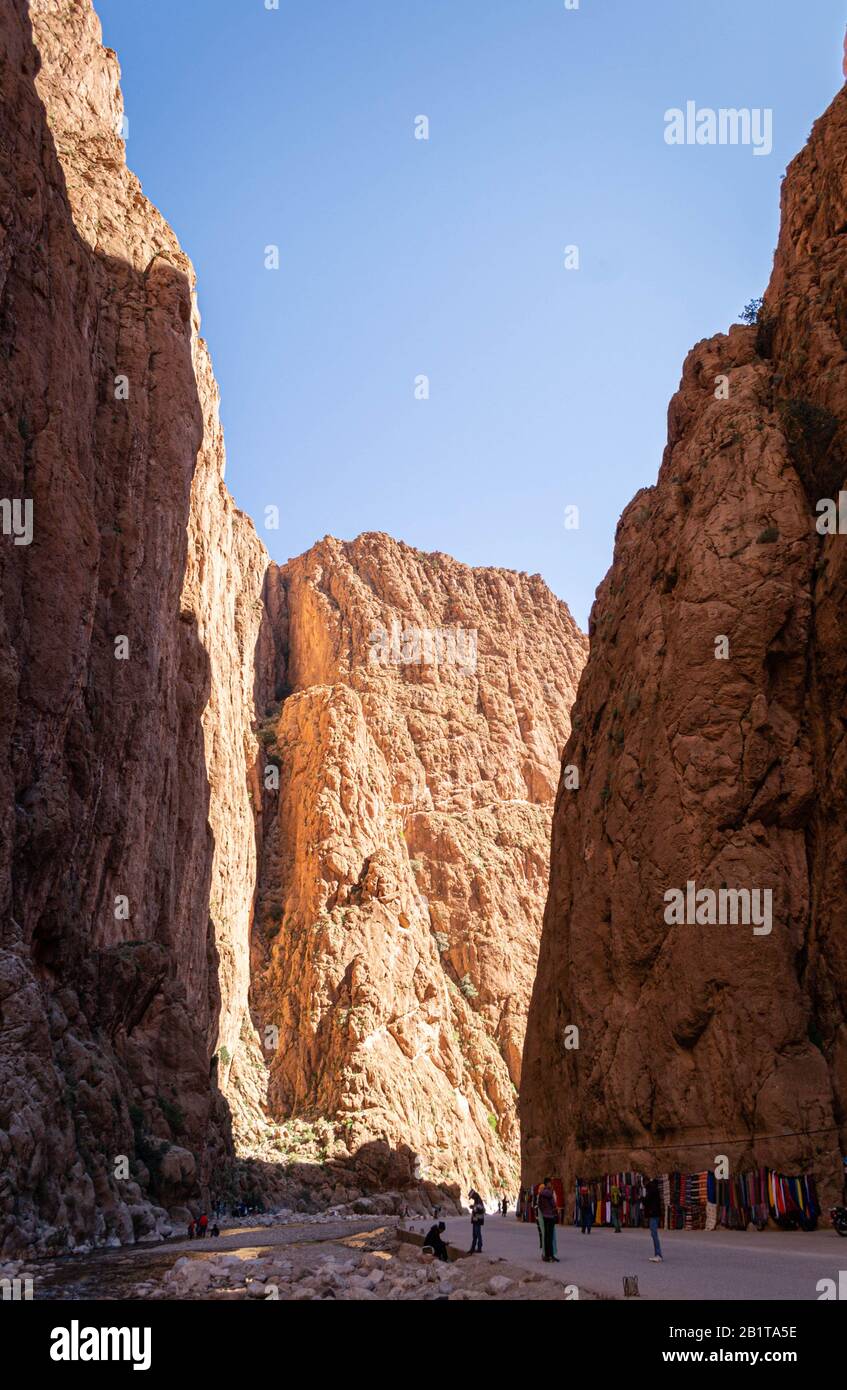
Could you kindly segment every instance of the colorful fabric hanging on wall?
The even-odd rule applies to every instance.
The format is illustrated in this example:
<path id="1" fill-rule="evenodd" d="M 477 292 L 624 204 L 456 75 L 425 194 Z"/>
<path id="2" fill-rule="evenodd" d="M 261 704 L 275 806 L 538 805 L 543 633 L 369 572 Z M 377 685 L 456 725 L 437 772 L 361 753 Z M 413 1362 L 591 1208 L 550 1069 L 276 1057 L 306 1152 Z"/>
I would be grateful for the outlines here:
<path id="1" fill-rule="evenodd" d="M 763 1227 L 770 1219 L 807 1229 L 814 1228 L 821 1210 L 814 1179 L 811 1175 L 783 1175 L 764 1167 L 719 1180 L 711 1170 L 694 1173 L 669 1172 L 658 1176 L 662 1212 L 661 1225 L 668 1230 L 713 1230 L 719 1228 L 743 1231 L 752 1223 Z M 623 1227 L 637 1227 L 644 1224 L 643 1207 L 645 1180 L 641 1173 L 621 1172 L 594 1178 L 578 1178 L 574 1184 L 571 1217 L 574 1225 L 580 1225 L 579 1192 L 581 1187 L 588 1186 L 596 1225 L 612 1225 L 611 1190 L 615 1184 L 621 1192 L 620 1219 Z M 558 1202 L 561 1187 L 556 1187 Z"/>
<path id="2" fill-rule="evenodd" d="M 810 1229 L 816 1224 L 821 1210 L 817 1194 L 814 1177 L 810 1175 L 789 1176 L 766 1170 L 767 1175 L 766 1192 L 766 1209 L 773 1219 L 781 1224 L 794 1217 L 801 1228 Z"/>
<path id="3" fill-rule="evenodd" d="M 619 1212 L 622 1227 L 636 1227 L 642 1224 L 642 1215 L 644 1180 L 640 1174 L 633 1172 L 619 1172 L 596 1178 L 577 1178 L 574 1186 L 572 1215 L 573 1223 L 580 1226 L 579 1193 L 581 1187 L 588 1187 L 591 1201 L 594 1209 L 594 1222 L 598 1225 L 612 1225 L 611 1191 L 613 1186 L 617 1186 L 621 1196 Z"/>

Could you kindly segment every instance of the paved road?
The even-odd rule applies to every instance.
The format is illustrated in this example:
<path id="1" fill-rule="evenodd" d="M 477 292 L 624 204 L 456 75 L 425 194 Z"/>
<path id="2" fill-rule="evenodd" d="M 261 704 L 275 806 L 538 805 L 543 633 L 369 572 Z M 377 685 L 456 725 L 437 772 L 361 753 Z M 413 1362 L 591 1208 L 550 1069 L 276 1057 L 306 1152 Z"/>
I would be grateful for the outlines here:
<path id="1" fill-rule="evenodd" d="M 830 1229 L 805 1234 L 770 1231 L 660 1232 L 665 1263 L 656 1266 L 648 1261 L 653 1249 L 648 1230 L 625 1230 L 618 1234 L 607 1228 L 595 1228 L 588 1237 L 572 1226 L 557 1228 L 559 1264 L 543 1265 L 536 1228 L 510 1217 L 486 1216 L 483 1239 L 485 1253 L 504 1257 L 597 1295 L 623 1297 L 623 1275 L 638 1275 L 640 1296 L 651 1299 L 714 1300 L 817 1300 L 817 1281 L 826 1277 L 838 1281 L 839 1270 L 847 1270 L 847 1241 Z M 461 1248 L 470 1246 L 470 1219 L 454 1218 L 447 1221 L 448 1240 Z"/>

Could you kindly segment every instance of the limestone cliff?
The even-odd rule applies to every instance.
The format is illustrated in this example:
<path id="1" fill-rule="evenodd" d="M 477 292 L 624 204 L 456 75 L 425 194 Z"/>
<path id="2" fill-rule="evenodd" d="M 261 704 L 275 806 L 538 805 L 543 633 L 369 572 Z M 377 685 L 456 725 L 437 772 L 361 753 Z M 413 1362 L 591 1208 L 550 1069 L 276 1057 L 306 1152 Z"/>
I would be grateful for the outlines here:
<path id="1" fill-rule="evenodd" d="M 347 545 L 329 538 L 272 575 L 285 614 L 288 695 L 264 723 L 262 735 L 279 770 L 279 793 L 265 800 L 264 849 L 254 946 L 254 1006 L 263 1031 L 271 1026 L 269 1109 L 274 1118 L 323 1117 L 350 1154 L 372 1137 L 412 1147 L 428 1180 L 474 1182 L 486 1191 L 515 1186 L 518 1143 L 515 1104 L 525 1023 L 547 882 L 551 804 L 586 642 L 566 610 L 537 576 L 468 568 L 441 554 L 423 554 L 375 533 Z"/>
<path id="2" fill-rule="evenodd" d="M 524 1171 L 529 1180 L 548 1167 L 563 1173 L 706 1168 L 725 1153 L 736 1170 L 755 1163 L 816 1172 L 830 1195 L 840 1194 L 840 1153 L 847 1152 L 847 911 L 844 700 L 847 653 L 844 620 L 847 574 L 844 535 L 817 533 L 821 500 L 838 498 L 847 468 L 847 91 L 841 91 L 788 171 L 782 192 L 782 224 L 772 278 L 758 322 L 701 343 L 690 353 L 669 412 L 668 442 L 657 484 L 638 493 L 619 523 L 612 567 L 598 592 L 590 626 L 591 652 L 573 714 L 574 730 L 564 757 L 583 773 L 578 791 L 560 787 L 554 816 L 550 889 L 526 1046 L 522 1100 Z M 772 894 L 772 931 L 742 925 L 668 924 L 665 894 L 691 882 L 700 890 L 754 889 Z"/>

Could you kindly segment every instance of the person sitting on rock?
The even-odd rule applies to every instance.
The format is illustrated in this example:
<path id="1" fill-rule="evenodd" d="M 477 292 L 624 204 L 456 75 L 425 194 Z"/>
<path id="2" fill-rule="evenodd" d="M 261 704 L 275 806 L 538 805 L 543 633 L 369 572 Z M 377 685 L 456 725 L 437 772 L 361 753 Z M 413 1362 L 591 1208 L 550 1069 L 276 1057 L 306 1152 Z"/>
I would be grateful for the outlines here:
<path id="1" fill-rule="evenodd" d="M 445 1222 L 441 1221 L 431 1227 L 424 1240 L 424 1247 L 429 1247 L 433 1252 L 436 1258 L 445 1262 L 449 1260 L 449 1252 L 441 1234 L 446 1229 Z"/>

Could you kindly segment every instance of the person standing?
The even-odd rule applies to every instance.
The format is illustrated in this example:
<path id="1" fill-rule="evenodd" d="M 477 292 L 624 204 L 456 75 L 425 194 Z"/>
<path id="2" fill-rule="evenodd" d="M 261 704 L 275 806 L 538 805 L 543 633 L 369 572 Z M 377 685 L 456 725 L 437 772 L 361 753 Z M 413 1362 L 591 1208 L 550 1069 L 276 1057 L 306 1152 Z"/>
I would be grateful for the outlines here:
<path id="1" fill-rule="evenodd" d="M 208 1225 L 208 1215 L 204 1211 L 199 1218 L 198 1227 L 198 1238 L 205 1238 Z"/>
<path id="2" fill-rule="evenodd" d="M 594 1217 L 594 1203 L 589 1188 L 584 1183 L 580 1189 L 580 1196 L 579 1200 L 581 1227 L 581 1233 L 590 1235 Z"/>
<path id="3" fill-rule="evenodd" d="M 615 1233 L 621 1233 L 621 1225 L 620 1214 L 622 1201 L 620 1187 L 616 1184 L 612 1184 L 610 1192 L 610 1202 L 612 1221 Z"/>
<path id="4" fill-rule="evenodd" d="M 647 1184 L 644 1201 L 644 1208 L 653 1242 L 654 1254 L 650 1258 L 650 1262 L 664 1262 L 658 1233 L 661 1214 L 661 1199 L 658 1178 L 652 1178 Z"/>
<path id="5" fill-rule="evenodd" d="M 470 1253 L 482 1253 L 482 1227 L 484 1222 L 485 1210 L 481 1197 L 475 1190 L 471 1190 L 469 1197 L 471 1204 L 472 1242 Z"/>
<path id="6" fill-rule="evenodd" d="M 537 1200 L 538 1212 L 543 1224 L 543 1262 L 558 1262 L 554 1252 L 555 1230 L 558 1214 L 555 1194 L 549 1176 L 544 1181 Z"/>

